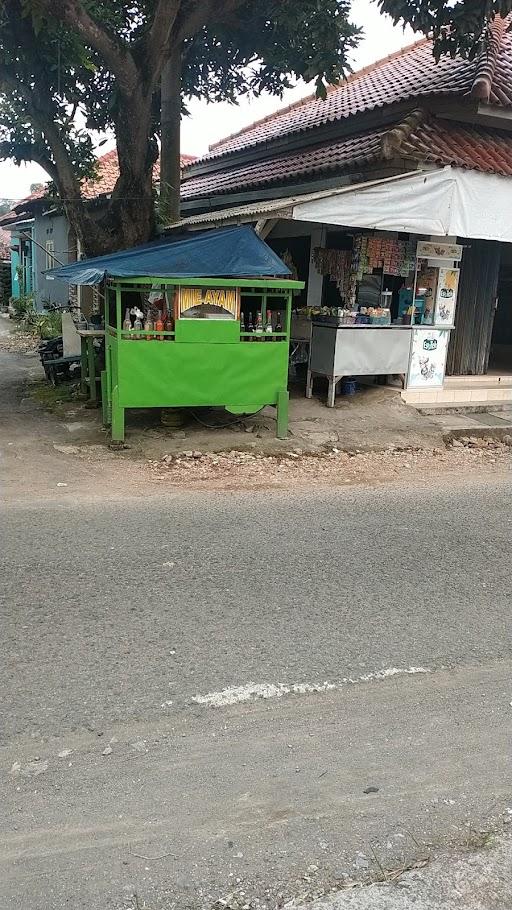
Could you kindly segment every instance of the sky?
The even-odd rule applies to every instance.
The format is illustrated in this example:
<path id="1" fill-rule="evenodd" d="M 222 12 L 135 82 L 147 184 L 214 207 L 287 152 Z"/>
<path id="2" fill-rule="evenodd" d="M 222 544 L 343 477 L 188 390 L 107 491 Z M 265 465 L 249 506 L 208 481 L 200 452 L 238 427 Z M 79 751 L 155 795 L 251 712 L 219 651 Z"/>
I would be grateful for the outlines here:
<path id="1" fill-rule="evenodd" d="M 303 83 L 284 93 L 282 100 L 265 94 L 256 99 L 243 99 L 238 106 L 225 103 L 209 104 L 199 101 L 190 102 L 188 106 L 190 115 L 182 120 L 181 152 L 199 156 L 206 153 L 209 145 L 263 117 L 313 92 L 315 87 Z M 350 62 L 354 70 L 360 69 L 414 41 L 415 37 L 411 30 L 394 26 L 389 18 L 380 15 L 374 2 L 370 0 L 353 0 L 352 11 L 352 20 L 364 29 L 364 37 Z M 42 169 L 34 164 L 15 165 L 9 162 L 0 162 L 0 198 L 16 200 L 29 195 L 31 183 L 44 182 L 49 178 Z M 99 152 L 103 153 L 113 146 L 113 142 L 102 146 Z"/>

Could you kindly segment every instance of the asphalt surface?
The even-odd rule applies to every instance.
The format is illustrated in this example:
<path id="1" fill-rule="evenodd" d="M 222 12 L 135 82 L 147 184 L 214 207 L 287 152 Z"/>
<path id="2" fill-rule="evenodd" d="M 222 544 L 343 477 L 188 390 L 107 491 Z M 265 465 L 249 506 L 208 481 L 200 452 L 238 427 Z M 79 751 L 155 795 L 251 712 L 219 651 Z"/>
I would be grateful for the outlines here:
<path id="1" fill-rule="evenodd" d="M 400 866 L 446 843 L 476 844 L 478 831 L 498 824 L 512 804 L 510 737 L 512 725 L 510 580 L 511 478 L 452 485 L 441 478 L 422 486 L 348 489 L 333 493 L 171 494 L 122 503 L 59 500 L 35 505 L 3 506 L 1 564 L 3 661 L 0 667 L 1 723 L 0 905 L 18 910 L 206 907 L 234 892 L 241 908 L 316 893 L 349 877 Z M 268 699 L 250 695 L 248 684 L 261 685 Z M 219 708 L 200 701 L 215 692 Z"/>
<path id="2" fill-rule="evenodd" d="M 510 638 L 510 477 L 499 464 L 465 476 L 444 473 L 434 458 L 429 476 L 396 479 L 394 484 L 287 492 L 157 492 L 139 465 L 104 455 L 89 460 L 68 458 L 55 450 L 71 436 L 66 423 L 37 409 L 23 388 L 34 372 L 34 358 L 0 353 L 0 632 L 0 907 L 16 910 L 190 910 L 218 908 L 254 910 L 321 897 L 329 909 L 510 910 L 510 838 L 505 838 L 483 864 L 471 853 L 512 818 Z M 442 859 L 405 875 L 399 894 L 380 887 L 338 891 L 352 882 L 396 873 L 433 855 Z M 465 850 L 457 866 L 437 847 Z M 447 885 L 459 896 L 445 901 Z"/>

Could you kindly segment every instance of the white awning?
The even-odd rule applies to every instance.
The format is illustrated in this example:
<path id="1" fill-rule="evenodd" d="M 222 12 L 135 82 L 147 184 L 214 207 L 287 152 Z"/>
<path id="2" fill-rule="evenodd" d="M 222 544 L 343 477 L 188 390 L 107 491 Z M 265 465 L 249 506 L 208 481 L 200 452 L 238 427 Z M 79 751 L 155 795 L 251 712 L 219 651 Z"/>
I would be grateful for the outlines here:
<path id="1" fill-rule="evenodd" d="M 252 222 L 263 219 L 285 219 L 339 226 L 381 230 L 446 237 L 451 236 L 512 242 L 512 178 L 451 167 L 418 171 L 379 180 L 296 196 L 255 203 L 211 212 L 186 218 L 174 226 L 197 229 Z"/>
<path id="2" fill-rule="evenodd" d="M 512 242 L 512 178 L 449 167 L 410 175 L 398 179 L 335 191 L 324 197 L 298 203 L 293 206 L 292 219 L 333 225 L 441 236 L 456 236 Z"/>

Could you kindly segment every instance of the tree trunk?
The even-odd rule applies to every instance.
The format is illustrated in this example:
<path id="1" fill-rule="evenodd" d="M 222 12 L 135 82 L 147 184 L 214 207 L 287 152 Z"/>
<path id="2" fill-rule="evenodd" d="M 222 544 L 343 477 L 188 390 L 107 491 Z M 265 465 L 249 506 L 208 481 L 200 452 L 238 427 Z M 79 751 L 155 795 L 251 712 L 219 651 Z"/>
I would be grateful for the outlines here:
<path id="1" fill-rule="evenodd" d="M 180 181 L 181 177 L 180 156 L 181 88 L 182 45 L 176 44 L 162 72 L 161 83 L 161 141 L 160 164 L 160 218 L 163 224 L 168 224 L 178 221 L 180 216 Z"/>
<path id="2" fill-rule="evenodd" d="M 151 239 L 155 231 L 155 196 L 153 188 L 153 169 L 158 153 L 158 147 L 152 132 L 152 121 L 151 96 L 141 95 L 132 98 L 130 107 L 120 105 L 116 121 L 116 132 L 120 174 L 110 198 L 81 206 L 80 210 L 67 211 L 68 218 L 74 225 L 87 256 L 95 256 L 143 244 Z M 80 225 L 76 229 L 77 219 Z"/>

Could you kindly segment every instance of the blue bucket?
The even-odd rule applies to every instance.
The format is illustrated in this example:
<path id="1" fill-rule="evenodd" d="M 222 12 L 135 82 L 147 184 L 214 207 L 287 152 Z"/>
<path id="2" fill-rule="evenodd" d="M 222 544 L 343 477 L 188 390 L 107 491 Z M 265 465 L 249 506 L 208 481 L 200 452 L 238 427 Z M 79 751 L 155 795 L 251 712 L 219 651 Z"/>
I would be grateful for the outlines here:
<path id="1" fill-rule="evenodd" d="M 341 382 L 341 394 L 346 395 L 353 395 L 356 393 L 357 385 L 355 379 L 343 379 Z"/>

